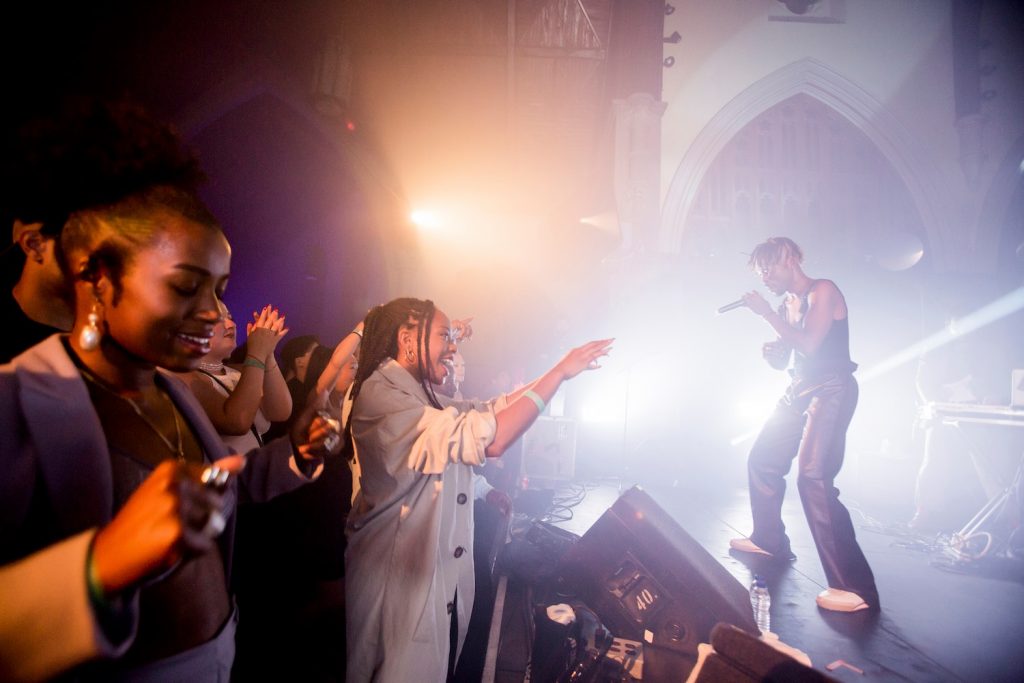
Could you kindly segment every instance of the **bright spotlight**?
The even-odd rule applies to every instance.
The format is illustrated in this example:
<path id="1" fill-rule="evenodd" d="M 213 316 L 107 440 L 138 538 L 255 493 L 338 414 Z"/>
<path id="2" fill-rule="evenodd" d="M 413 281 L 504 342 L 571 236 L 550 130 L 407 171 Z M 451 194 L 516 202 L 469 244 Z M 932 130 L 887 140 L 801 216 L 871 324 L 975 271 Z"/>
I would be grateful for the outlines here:
<path id="1" fill-rule="evenodd" d="M 1024 308 L 1024 287 L 1015 290 L 955 321 L 955 326 L 941 330 L 893 355 L 859 374 L 858 379 L 862 382 L 872 380 L 909 362 L 915 361 L 923 354 L 943 346 L 959 336 L 965 335 L 1018 311 Z"/>
<path id="2" fill-rule="evenodd" d="M 419 228 L 425 230 L 435 229 L 441 226 L 442 222 L 440 217 L 436 212 L 425 209 L 416 209 L 411 212 L 409 217 L 411 222 Z"/>

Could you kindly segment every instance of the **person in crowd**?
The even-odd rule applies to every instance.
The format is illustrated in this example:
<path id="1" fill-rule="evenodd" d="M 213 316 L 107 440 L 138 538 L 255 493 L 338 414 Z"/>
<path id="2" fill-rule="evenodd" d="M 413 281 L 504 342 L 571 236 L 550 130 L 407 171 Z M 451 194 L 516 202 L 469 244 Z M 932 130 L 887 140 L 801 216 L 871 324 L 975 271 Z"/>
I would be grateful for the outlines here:
<path id="1" fill-rule="evenodd" d="M 100 529 L 87 529 L 0 569 L 0 590 L 5 608 L 0 612 L 0 679 L 12 683 L 47 680 L 77 665 L 99 657 L 115 657 L 126 650 L 137 627 L 137 614 L 126 606 L 136 603 L 139 584 L 174 567 L 184 557 L 210 552 L 217 538 L 207 527 L 210 514 L 223 514 L 223 500 L 217 488 L 203 484 L 237 473 L 245 462 L 240 455 L 218 460 L 217 465 L 200 471 L 169 459 L 160 464 L 133 493 L 111 521 Z"/>
<path id="2" fill-rule="evenodd" d="M 302 335 L 286 341 L 281 350 L 281 365 L 282 373 L 291 388 L 292 383 L 296 382 L 300 385 L 305 381 L 306 369 L 310 356 L 314 348 L 320 345 L 320 341 L 316 335 Z"/>
<path id="3" fill-rule="evenodd" d="M 747 308 L 764 319 L 779 336 L 763 345 L 763 357 L 776 369 L 785 369 L 794 355 L 791 383 L 753 445 L 748 460 L 749 486 L 754 529 L 750 537 L 731 539 L 730 546 L 737 551 L 765 555 L 784 560 L 795 560 L 781 515 L 786 485 L 785 478 L 795 457 L 798 461 L 797 487 L 829 587 L 817 596 L 817 604 L 823 609 L 846 612 L 879 607 L 878 594 L 871 569 L 856 540 L 850 514 L 839 500 L 834 481 L 843 463 L 846 433 L 858 400 L 858 385 L 852 374 L 857 366 L 850 359 L 847 303 L 838 287 L 830 280 L 809 278 L 802 269 L 803 252 L 789 237 L 774 237 L 755 247 L 748 263 L 772 293 L 785 298 L 777 311 L 755 290 L 742 297 Z"/>
<path id="4" fill-rule="evenodd" d="M 248 569 L 237 576 L 238 603 L 246 618 L 240 622 L 237 637 L 238 651 L 233 676 L 234 681 L 301 680 L 310 683 L 340 681 L 345 677 L 345 619 L 343 561 L 345 545 L 344 529 L 352 495 L 352 475 L 347 458 L 328 458 L 317 481 L 262 505 L 242 505 L 238 517 L 238 556 Z M 296 371 L 291 383 L 300 385 L 292 394 L 300 406 L 311 400 L 321 402 L 324 408 L 338 415 L 337 404 L 354 376 L 351 367 L 362 326 L 361 322 L 334 350 L 317 344 L 309 346 L 308 351 L 294 358 Z M 309 343 L 282 350 L 282 369 L 288 372 L 289 359 Z M 280 650 L 305 652 L 301 658 L 280 658 Z"/>
<path id="5" fill-rule="evenodd" d="M 366 315 L 356 377 L 350 390 L 351 414 L 345 428 L 352 441 L 360 470 L 358 491 L 348 520 L 346 562 L 347 681 L 444 681 L 452 672 L 468 628 L 474 593 L 472 521 L 473 466 L 483 464 L 485 457 L 497 457 L 530 426 L 561 384 L 588 369 L 599 367 L 598 360 L 609 352 L 611 340 L 594 341 L 574 349 L 538 380 L 491 403 L 466 401 L 442 404 L 432 386 L 444 383 L 455 347 L 451 320 L 430 301 L 402 297 L 374 308 Z M 471 330 L 457 330 L 460 338 L 469 338 Z"/>
<path id="6" fill-rule="evenodd" d="M 316 335 L 302 335 L 289 339 L 281 346 L 280 359 L 280 370 L 286 382 L 292 405 L 292 412 L 285 420 L 272 422 L 265 438 L 270 439 L 287 434 L 291 423 L 291 416 L 301 414 L 306 402 L 305 378 L 308 363 L 314 349 L 321 345 Z"/>
<path id="7" fill-rule="evenodd" d="M 48 117 L 35 119 L 15 129 L 6 141 L 2 163 L 6 202 L 2 213 L 12 226 L 12 243 L 1 253 L 0 312 L 7 325 L 0 341 L 0 363 L 9 362 L 14 356 L 57 331 L 69 331 L 74 317 L 60 238 L 61 231 L 69 215 L 75 210 L 112 203 L 150 186 L 163 184 L 195 190 L 203 176 L 194 158 L 178 144 L 176 134 L 130 101 L 110 102 L 89 98 L 75 98 L 67 100 L 59 111 Z"/>
<path id="8" fill-rule="evenodd" d="M 246 356 L 240 369 L 226 365 L 225 361 L 235 349 L 237 327 L 225 305 L 221 302 L 222 320 L 215 326 L 209 352 L 201 361 L 198 368 L 183 377 L 229 448 L 236 452 L 245 452 L 263 444 L 263 437 L 269 429 L 271 420 L 287 420 L 292 412 L 291 396 L 274 356 L 274 349 L 287 332 L 284 316 L 268 305 L 253 314 L 253 322 L 247 324 Z"/>
<path id="9" fill-rule="evenodd" d="M 167 459 L 202 467 L 229 455 L 211 423 L 185 384 L 169 372 L 193 371 L 210 349 L 214 328 L 221 320 L 219 301 L 229 278 L 230 248 L 216 220 L 190 189 L 157 182 L 110 203 L 81 208 L 70 214 L 61 235 L 61 248 L 73 283 L 74 321 L 70 334 L 50 336 L 0 369 L 0 507 L 0 563 L 15 562 L 91 528 L 104 526 L 125 506 L 141 483 Z M 310 414 L 296 424 L 292 440 L 282 439 L 245 455 L 245 467 L 226 484 L 222 512 L 204 511 L 192 521 L 220 538 L 208 550 L 187 555 L 168 573 L 140 587 L 137 631 L 123 656 L 87 666 L 76 672 L 84 680 L 223 680 L 232 665 L 236 616 L 229 581 L 232 572 L 235 508 L 240 500 L 262 501 L 298 487 L 317 476 L 325 455 L 341 441 L 329 423 Z M 119 590 L 118 583 L 104 583 L 101 568 L 96 588 L 101 595 Z M 171 165 L 182 157 L 171 154 Z"/>
<path id="10" fill-rule="evenodd" d="M 345 395 L 354 379 L 357 366 L 357 352 L 363 335 L 364 321 L 359 321 L 352 331 L 348 334 L 337 344 L 330 357 L 326 366 L 316 379 L 315 391 L 318 395 L 328 391 L 330 398 L 330 403 L 334 406 L 341 406 Z"/>

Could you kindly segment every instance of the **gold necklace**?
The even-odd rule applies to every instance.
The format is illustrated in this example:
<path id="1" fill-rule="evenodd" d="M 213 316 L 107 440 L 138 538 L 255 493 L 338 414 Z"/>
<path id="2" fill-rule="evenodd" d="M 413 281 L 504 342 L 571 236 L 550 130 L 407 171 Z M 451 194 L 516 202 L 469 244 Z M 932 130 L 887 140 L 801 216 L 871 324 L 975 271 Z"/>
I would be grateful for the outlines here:
<path id="1" fill-rule="evenodd" d="M 140 419 L 144 422 L 179 461 L 184 462 L 185 458 L 181 428 L 177 411 L 170 397 L 159 391 L 170 406 L 174 423 L 176 439 L 176 447 L 144 413 L 136 401 L 130 397 L 119 393 L 83 367 L 80 373 L 93 384 L 106 392 L 128 403 Z"/>

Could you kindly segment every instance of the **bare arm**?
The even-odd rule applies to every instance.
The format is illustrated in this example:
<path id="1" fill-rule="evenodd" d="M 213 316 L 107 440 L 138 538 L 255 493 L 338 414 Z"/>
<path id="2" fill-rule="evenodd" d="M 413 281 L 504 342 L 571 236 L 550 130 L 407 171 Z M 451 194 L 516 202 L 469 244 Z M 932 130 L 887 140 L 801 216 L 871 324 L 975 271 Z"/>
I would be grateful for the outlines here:
<path id="1" fill-rule="evenodd" d="M 242 368 L 240 378 L 234 390 L 225 396 L 210 377 L 200 372 L 192 372 L 183 377 L 218 432 L 228 435 L 241 435 L 247 433 L 251 427 L 262 400 L 263 369 L 247 365 Z"/>
<path id="2" fill-rule="evenodd" d="M 756 313 L 762 316 L 779 335 L 779 340 L 788 347 L 806 355 L 814 353 L 821 345 L 837 315 L 841 318 L 845 313 L 845 303 L 841 294 L 834 284 L 828 281 L 819 281 L 812 288 L 808 296 L 808 308 L 804 315 L 803 327 L 796 327 L 771 307 L 757 292 L 751 292 L 743 297 L 748 306 Z"/>
<path id="3" fill-rule="evenodd" d="M 285 325 L 285 318 L 278 310 L 267 305 L 259 313 L 253 312 L 254 321 L 247 324 L 247 351 L 250 356 L 264 365 L 259 406 L 268 420 L 275 421 L 284 421 L 290 417 L 292 409 L 291 395 L 274 356 L 274 349 L 288 331 Z"/>
<path id="4" fill-rule="evenodd" d="M 268 420 L 277 422 L 286 420 L 290 417 L 292 410 L 292 399 L 286 382 L 277 363 L 271 355 L 266 364 L 262 386 L 263 394 L 261 405 L 262 412 Z"/>
<path id="5" fill-rule="evenodd" d="M 584 371 L 599 368 L 598 359 L 608 354 L 613 339 L 591 341 L 569 352 L 558 364 L 533 383 L 509 395 L 510 401 L 507 407 L 496 414 L 496 433 L 494 439 L 484 452 L 487 457 L 500 457 L 533 423 L 539 415 L 540 409 L 526 392 L 531 391 L 538 395 L 545 403 L 551 400 L 561 384 Z"/>
<path id="6" fill-rule="evenodd" d="M 344 366 L 356 351 L 360 342 L 364 323 L 360 321 L 353 330 L 337 344 L 328 363 L 320 377 L 317 381 L 316 390 L 318 394 L 331 390 L 343 393 L 348 387 L 338 387 L 338 382 L 342 379 Z"/>

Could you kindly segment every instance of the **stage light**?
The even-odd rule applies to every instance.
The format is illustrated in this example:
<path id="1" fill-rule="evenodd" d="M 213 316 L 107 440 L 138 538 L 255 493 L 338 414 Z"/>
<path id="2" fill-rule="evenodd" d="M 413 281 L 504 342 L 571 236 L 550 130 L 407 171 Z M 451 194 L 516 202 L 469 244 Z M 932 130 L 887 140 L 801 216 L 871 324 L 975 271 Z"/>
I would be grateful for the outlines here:
<path id="1" fill-rule="evenodd" d="M 619 233 L 620 227 L 617 214 L 614 210 L 604 212 L 581 218 L 578 223 L 592 227 L 611 235 L 615 235 Z"/>
<path id="2" fill-rule="evenodd" d="M 921 355 L 945 345 L 957 337 L 965 335 L 1014 313 L 1024 308 L 1024 286 L 1009 293 L 973 312 L 955 321 L 951 325 L 900 351 L 863 372 L 858 374 L 859 381 L 865 382 L 876 378 L 909 362 L 917 360 Z"/>
<path id="3" fill-rule="evenodd" d="M 735 405 L 736 415 L 740 424 L 747 430 L 733 437 L 730 441 L 730 446 L 737 446 L 754 438 L 775 409 L 776 403 L 784 390 L 784 386 L 780 387 L 775 381 L 765 383 L 755 392 L 749 392 L 747 397 L 737 401 Z"/>
<path id="4" fill-rule="evenodd" d="M 442 221 L 439 215 L 434 211 L 426 209 L 415 209 L 410 214 L 409 219 L 413 224 L 422 230 L 432 230 L 438 228 L 442 225 Z"/>

